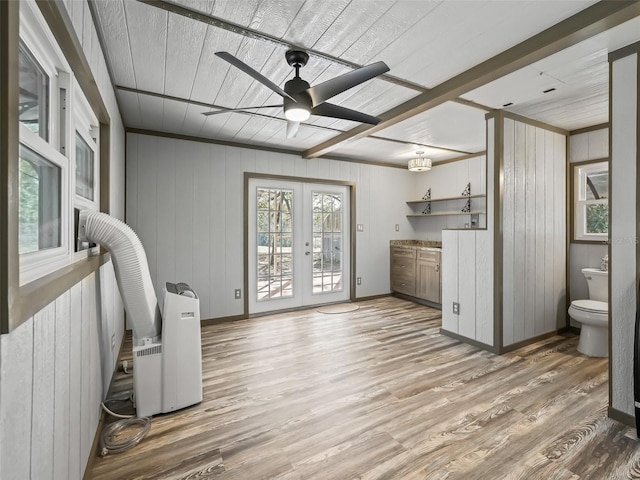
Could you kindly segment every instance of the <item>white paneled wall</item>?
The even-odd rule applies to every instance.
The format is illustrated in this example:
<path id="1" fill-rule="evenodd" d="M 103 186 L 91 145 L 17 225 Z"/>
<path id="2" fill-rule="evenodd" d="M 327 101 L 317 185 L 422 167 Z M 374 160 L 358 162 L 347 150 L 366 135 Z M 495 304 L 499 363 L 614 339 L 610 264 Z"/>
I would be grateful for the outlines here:
<path id="1" fill-rule="evenodd" d="M 532 338 L 564 326 L 566 319 L 565 297 L 566 255 L 566 136 L 505 117 L 504 124 L 503 267 L 503 345 L 506 346 Z"/>
<path id="2" fill-rule="evenodd" d="M 636 258 L 637 226 L 636 221 L 637 197 L 636 184 L 638 149 L 638 83 L 638 53 L 611 62 L 610 67 L 612 71 L 611 95 L 612 101 L 611 136 L 611 187 L 610 204 L 611 226 L 611 249 L 610 266 L 611 296 L 609 303 L 611 310 L 611 330 L 612 334 L 610 358 L 611 366 L 611 407 L 629 415 L 634 415 L 633 379 L 634 325 L 636 310 Z"/>
<path id="3" fill-rule="evenodd" d="M 494 145 L 495 118 L 487 120 L 487 175 L 489 179 L 487 193 L 487 230 L 455 230 L 443 232 L 443 329 L 489 346 L 500 348 L 555 330 L 564 324 L 566 316 L 565 295 L 566 225 L 565 221 L 566 163 L 566 136 L 508 118 L 503 119 L 503 145 Z M 502 149 L 503 156 L 502 193 L 502 285 L 494 285 L 494 190 L 495 176 L 494 161 L 496 149 Z M 503 293 L 502 316 L 503 345 L 494 345 L 494 288 L 501 288 Z M 460 315 L 452 314 L 452 301 L 460 302 Z"/>
<path id="4" fill-rule="evenodd" d="M 394 227 L 406 219 L 406 187 L 410 173 L 403 169 L 321 159 L 308 160 L 292 155 L 136 134 L 127 134 L 127 222 L 139 236 L 145 248 L 156 293 L 160 296 L 165 281 L 183 281 L 193 286 L 200 296 L 202 320 L 243 314 L 244 301 L 234 299 L 234 289 L 244 286 L 243 216 L 244 212 L 244 172 L 248 172 L 354 182 L 356 187 L 356 223 L 364 224 L 364 231 L 356 233 L 356 276 L 362 277 L 362 285 L 357 287 L 356 296 L 363 297 L 389 293 L 389 239 L 414 238 L 406 225 L 397 233 Z"/>
<path id="5" fill-rule="evenodd" d="M 586 280 L 580 269 L 587 267 L 599 268 L 601 258 L 608 253 L 608 246 L 600 241 L 593 243 L 571 243 L 569 247 L 569 280 L 570 300 L 589 298 Z M 569 163 L 608 158 L 609 154 L 609 132 L 607 128 L 570 136 Z M 572 321 L 572 325 L 578 326 L 580 325 Z M 573 203 L 573 198 L 568 200 Z"/>
<path id="6" fill-rule="evenodd" d="M 0 479 L 80 479 L 83 475 L 100 416 L 100 404 L 108 388 L 118 352 L 117 348 L 111 349 L 111 334 L 122 339 L 123 329 L 122 308 L 112 266 L 109 262 L 68 291 L 9 334 L 0 337 L 0 376 L 1 380 L 0 401 Z"/>
<path id="7" fill-rule="evenodd" d="M 487 221 L 490 227 L 485 230 L 443 230 L 442 235 L 443 252 L 442 257 L 442 331 L 450 332 L 490 346 L 494 345 L 494 322 L 493 299 L 494 273 L 493 215 L 494 201 L 494 168 L 493 161 L 485 161 L 485 155 L 471 160 L 474 167 L 469 169 L 476 174 L 470 178 L 473 190 L 475 176 L 479 174 L 481 180 L 477 183 L 483 187 L 478 193 L 486 191 Z M 488 138 L 493 140 L 494 120 L 490 119 L 487 123 Z M 491 141 L 487 147 L 487 159 L 493 160 L 493 145 Z M 453 302 L 460 303 L 460 312 L 457 316 L 452 311 Z M 488 184 L 485 179 L 486 174 L 490 180 Z"/>
<path id="8" fill-rule="evenodd" d="M 124 332 L 124 311 L 110 261 L 97 272 L 87 277 L 9 334 L 0 337 L 0 478 L 4 480 L 79 479 L 83 476 L 100 415 L 100 403 L 109 385 Z M 119 219 L 124 219 L 124 130 L 104 60 L 86 1 L 69 0 L 65 3 L 107 108 L 111 120 L 110 213 Z M 116 341 L 115 349 L 111 349 L 112 335 Z"/>

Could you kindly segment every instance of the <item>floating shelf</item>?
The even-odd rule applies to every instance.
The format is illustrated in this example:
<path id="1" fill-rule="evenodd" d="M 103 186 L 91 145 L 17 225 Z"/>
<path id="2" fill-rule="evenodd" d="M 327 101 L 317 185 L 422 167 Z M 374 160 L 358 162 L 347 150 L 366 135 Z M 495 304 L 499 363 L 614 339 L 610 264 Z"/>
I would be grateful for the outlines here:
<path id="1" fill-rule="evenodd" d="M 409 214 L 405 216 L 410 217 L 422 217 L 422 218 L 426 217 L 443 216 L 467 215 L 472 215 L 476 214 L 483 215 L 487 213 L 485 211 L 481 211 L 463 212 L 458 211 L 456 212 L 441 212 L 426 214 Z"/>
<path id="2" fill-rule="evenodd" d="M 448 197 L 438 198 L 434 198 L 426 200 L 423 199 L 406 201 L 407 204 L 421 204 L 431 202 L 438 202 L 456 200 L 460 200 L 472 198 L 478 198 L 485 197 L 485 194 L 474 194 L 476 195 L 462 196 Z"/>

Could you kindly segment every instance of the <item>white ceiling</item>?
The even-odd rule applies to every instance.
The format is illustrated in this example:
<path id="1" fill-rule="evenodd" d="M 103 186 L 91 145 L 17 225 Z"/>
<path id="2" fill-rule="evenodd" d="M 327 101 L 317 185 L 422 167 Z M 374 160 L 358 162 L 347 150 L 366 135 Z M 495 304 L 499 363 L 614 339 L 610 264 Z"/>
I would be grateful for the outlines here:
<path id="1" fill-rule="evenodd" d="M 311 58 L 300 75 L 312 85 L 352 70 L 351 64 L 364 65 L 382 60 L 391 68 L 388 75 L 404 81 L 404 85 L 377 78 L 333 98 L 330 102 L 377 116 L 461 73 L 594 4 L 593 0 L 428 1 L 402 0 L 174 0 L 174 3 L 244 28 L 226 29 L 134 0 L 92 0 L 114 84 L 126 127 L 299 151 L 307 150 L 359 125 L 355 122 L 312 116 L 293 139 L 286 139 L 286 122 L 281 108 L 255 110 L 259 115 L 243 112 L 204 116 L 209 104 L 228 108 L 282 103 L 281 97 L 213 54 L 217 51 L 228 51 L 282 87 L 294 74 L 283 56 L 290 45 L 308 49 Z M 420 149 L 437 161 L 484 150 L 486 111 L 514 102 L 507 110 L 570 130 L 606 122 L 608 107 L 608 52 L 640 40 L 640 17 L 462 95 L 486 108 L 469 107 L 468 102 L 447 102 L 368 136 L 341 144 L 330 155 L 369 161 L 403 164 Z"/>

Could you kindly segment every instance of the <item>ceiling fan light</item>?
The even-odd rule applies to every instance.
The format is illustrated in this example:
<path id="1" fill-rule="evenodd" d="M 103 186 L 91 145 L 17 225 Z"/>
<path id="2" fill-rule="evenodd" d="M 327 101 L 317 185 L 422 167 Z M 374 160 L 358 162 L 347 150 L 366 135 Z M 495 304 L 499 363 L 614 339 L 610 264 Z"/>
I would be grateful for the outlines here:
<path id="1" fill-rule="evenodd" d="M 297 105 L 288 106 L 288 108 L 285 104 L 285 116 L 288 120 L 296 122 L 302 122 L 306 120 L 310 117 L 310 110 L 304 106 L 296 104 Z"/>
<path id="2" fill-rule="evenodd" d="M 414 158 L 408 161 L 408 167 L 409 171 L 416 172 L 427 171 L 432 168 L 432 160 L 428 158 L 420 157 L 418 158 Z"/>

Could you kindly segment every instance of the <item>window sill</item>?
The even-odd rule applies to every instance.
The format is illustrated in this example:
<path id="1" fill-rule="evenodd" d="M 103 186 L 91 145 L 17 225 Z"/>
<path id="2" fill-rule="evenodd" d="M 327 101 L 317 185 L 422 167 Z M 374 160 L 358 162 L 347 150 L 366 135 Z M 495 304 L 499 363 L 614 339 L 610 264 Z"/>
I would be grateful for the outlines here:
<path id="1" fill-rule="evenodd" d="M 92 273 L 96 271 L 104 264 L 110 260 L 110 254 L 107 252 L 92 256 L 76 262 L 20 287 L 20 299 L 19 312 L 20 318 L 18 324 L 22 323 L 53 301 L 76 284 Z"/>

